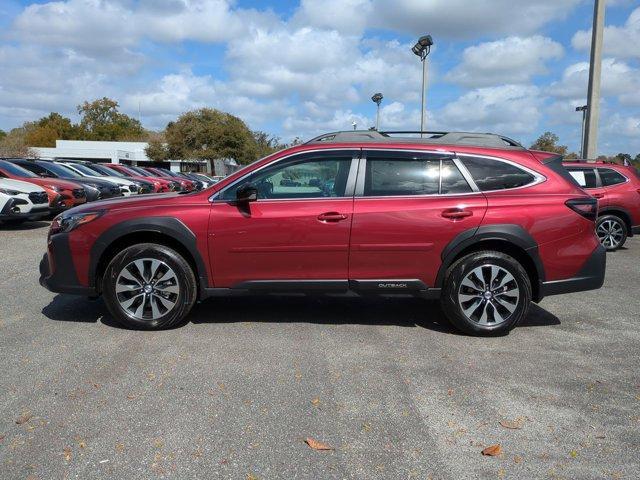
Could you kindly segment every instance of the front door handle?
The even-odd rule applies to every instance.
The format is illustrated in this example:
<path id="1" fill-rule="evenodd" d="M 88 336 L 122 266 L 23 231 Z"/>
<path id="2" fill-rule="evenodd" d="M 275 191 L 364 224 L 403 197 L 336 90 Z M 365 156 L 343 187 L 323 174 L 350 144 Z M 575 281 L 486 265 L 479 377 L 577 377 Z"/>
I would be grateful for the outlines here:
<path id="1" fill-rule="evenodd" d="M 338 222 L 347 219 L 347 215 L 339 213 L 340 212 L 328 212 L 318 215 L 317 219 L 320 221 L 325 222 Z"/>
<path id="2" fill-rule="evenodd" d="M 473 212 L 469 210 L 457 208 L 447 209 L 442 212 L 442 217 L 454 220 L 462 219 L 473 215 Z"/>
<path id="3" fill-rule="evenodd" d="M 599 199 L 604 198 L 604 193 L 597 193 L 593 194 L 593 197 Z"/>

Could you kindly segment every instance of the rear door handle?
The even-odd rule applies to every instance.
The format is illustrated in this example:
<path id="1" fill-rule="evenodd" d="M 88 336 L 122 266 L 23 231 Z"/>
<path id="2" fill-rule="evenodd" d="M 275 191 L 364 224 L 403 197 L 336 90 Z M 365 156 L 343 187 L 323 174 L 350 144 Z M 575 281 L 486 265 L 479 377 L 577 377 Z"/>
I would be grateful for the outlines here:
<path id="1" fill-rule="evenodd" d="M 450 209 L 442 211 L 442 217 L 454 220 L 462 219 L 473 215 L 473 212 L 465 209 L 454 208 L 456 209 Z"/>
<path id="2" fill-rule="evenodd" d="M 340 212 L 328 212 L 318 215 L 317 219 L 320 221 L 325 222 L 338 222 L 347 219 L 347 215 L 339 213 Z"/>

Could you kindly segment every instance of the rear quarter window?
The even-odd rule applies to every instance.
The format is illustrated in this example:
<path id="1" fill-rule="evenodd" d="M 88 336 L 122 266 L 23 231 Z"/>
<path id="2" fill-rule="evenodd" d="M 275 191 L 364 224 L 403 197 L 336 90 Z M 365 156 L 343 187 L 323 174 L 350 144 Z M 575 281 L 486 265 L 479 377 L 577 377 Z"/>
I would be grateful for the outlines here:
<path id="1" fill-rule="evenodd" d="M 612 169 L 608 168 L 598 168 L 599 175 L 603 186 L 611 186 L 627 182 L 627 178 L 618 172 Z"/>
<path id="2" fill-rule="evenodd" d="M 462 162 L 468 170 L 480 190 L 485 191 L 503 190 L 516 188 L 525 186 L 535 182 L 536 177 L 530 173 L 516 166 L 506 162 L 498 160 L 479 157 L 474 157 L 460 156 Z"/>
<path id="3" fill-rule="evenodd" d="M 568 170 L 570 174 L 573 178 L 578 184 L 582 188 L 596 188 L 597 186 L 596 176 L 593 169 L 573 168 L 569 168 Z"/>

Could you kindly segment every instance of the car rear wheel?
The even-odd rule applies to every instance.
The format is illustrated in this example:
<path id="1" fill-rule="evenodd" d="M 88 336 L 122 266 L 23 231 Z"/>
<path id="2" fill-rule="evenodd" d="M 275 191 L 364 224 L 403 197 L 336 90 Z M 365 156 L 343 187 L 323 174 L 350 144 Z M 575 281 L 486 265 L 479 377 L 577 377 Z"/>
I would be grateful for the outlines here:
<path id="1" fill-rule="evenodd" d="M 596 233 L 601 243 L 607 251 L 614 251 L 622 247 L 626 241 L 627 237 L 627 229 L 624 221 L 620 218 L 614 215 L 604 215 L 598 219 L 596 225 Z"/>
<path id="2" fill-rule="evenodd" d="M 464 333 L 479 336 L 501 335 L 510 331 L 526 316 L 531 299 L 531 284 L 527 274 L 519 262 L 509 255 L 493 251 L 482 251 L 467 255 L 456 261 L 448 270 L 441 302 L 444 313 L 454 326 Z"/>
<path id="3" fill-rule="evenodd" d="M 109 311 L 118 322 L 128 328 L 148 330 L 166 329 L 180 325 L 195 303 L 197 293 L 195 276 L 188 262 L 177 252 L 165 246 L 156 244 L 140 244 L 126 248 L 113 258 L 106 269 L 102 286 L 103 295 Z"/>

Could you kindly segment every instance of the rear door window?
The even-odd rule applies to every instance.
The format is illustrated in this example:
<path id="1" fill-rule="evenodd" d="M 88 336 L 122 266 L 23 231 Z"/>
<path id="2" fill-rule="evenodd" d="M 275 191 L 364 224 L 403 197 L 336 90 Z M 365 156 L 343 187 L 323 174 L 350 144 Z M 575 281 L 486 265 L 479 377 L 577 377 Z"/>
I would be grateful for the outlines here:
<path id="1" fill-rule="evenodd" d="M 603 186 L 611 186 L 623 183 L 627 181 L 626 177 L 616 171 L 612 169 L 606 168 L 598 168 L 599 175 Z"/>
<path id="2" fill-rule="evenodd" d="M 568 170 L 571 175 L 582 188 L 596 188 L 597 184 L 595 172 L 593 169 L 569 168 Z"/>
<path id="3" fill-rule="evenodd" d="M 437 154 L 406 152 L 370 151 L 366 153 L 366 170 L 364 184 L 363 195 L 368 197 L 401 196 L 409 196 L 468 193 L 473 191 L 452 159 Z"/>
<path id="4" fill-rule="evenodd" d="M 469 171 L 476 184 L 481 191 L 490 191 L 510 189 L 525 186 L 535 182 L 536 177 L 530 173 L 510 163 L 503 161 L 481 157 L 461 156 L 461 161 Z"/>

